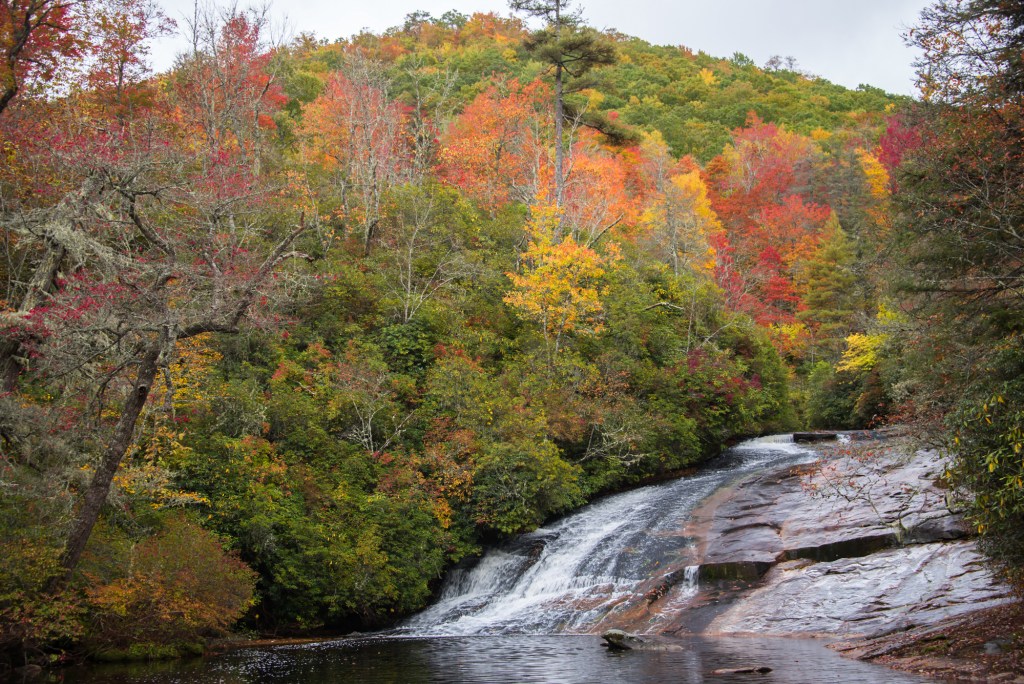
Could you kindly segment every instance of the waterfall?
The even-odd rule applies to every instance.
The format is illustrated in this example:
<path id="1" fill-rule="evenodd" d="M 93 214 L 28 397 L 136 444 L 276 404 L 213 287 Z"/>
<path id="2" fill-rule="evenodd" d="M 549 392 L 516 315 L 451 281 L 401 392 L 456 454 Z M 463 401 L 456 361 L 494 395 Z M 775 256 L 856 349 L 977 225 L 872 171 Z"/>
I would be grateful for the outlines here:
<path id="1" fill-rule="evenodd" d="M 739 448 L 754 448 L 768 444 L 794 444 L 793 434 L 787 433 L 785 434 L 769 435 L 751 439 L 739 445 Z"/>
<path id="2" fill-rule="evenodd" d="M 699 569 L 699 565 L 692 565 L 685 568 L 684 584 L 686 587 L 696 591 L 698 585 Z"/>
<path id="3" fill-rule="evenodd" d="M 811 461 L 813 453 L 792 441 L 790 435 L 749 441 L 732 448 L 710 468 L 694 476 L 607 497 L 549 525 L 489 550 L 472 569 L 458 568 L 450 573 L 436 603 L 403 623 L 399 631 L 419 635 L 526 634 L 589 633 L 600 627 L 602 621 L 646 602 L 645 593 L 649 587 L 659 587 L 671 607 L 696 594 L 699 568 L 695 563 L 693 544 L 682 534 L 689 517 L 698 504 L 717 489 L 743 475 L 773 463 Z"/>

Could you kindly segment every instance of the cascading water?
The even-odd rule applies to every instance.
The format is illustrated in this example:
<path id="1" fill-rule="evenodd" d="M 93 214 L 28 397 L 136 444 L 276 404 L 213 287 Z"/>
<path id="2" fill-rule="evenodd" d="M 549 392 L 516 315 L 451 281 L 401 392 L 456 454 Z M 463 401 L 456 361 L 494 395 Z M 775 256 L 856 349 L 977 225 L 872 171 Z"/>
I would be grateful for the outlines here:
<path id="1" fill-rule="evenodd" d="M 740 476 L 771 464 L 812 460 L 812 452 L 794 443 L 790 434 L 747 441 L 727 451 L 714 467 L 697 475 L 604 498 L 556 522 L 487 552 L 473 568 L 452 570 L 436 603 L 404 623 L 401 632 L 419 635 L 524 634 L 588 633 L 598 628 L 606 617 L 626 610 L 645 594 L 645 588 L 674 578 L 668 606 L 679 604 L 697 591 L 697 567 L 686 561 L 692 560 L 692 543 L 682 533 L 695 507 L 717 489 Z"/>

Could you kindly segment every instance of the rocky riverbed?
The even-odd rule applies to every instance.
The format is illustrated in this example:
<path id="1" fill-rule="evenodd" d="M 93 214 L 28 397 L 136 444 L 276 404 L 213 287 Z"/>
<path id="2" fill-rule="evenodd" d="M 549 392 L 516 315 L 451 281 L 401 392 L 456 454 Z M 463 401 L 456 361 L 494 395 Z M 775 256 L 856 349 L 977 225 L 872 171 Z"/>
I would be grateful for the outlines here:
<path id="1" fill-rule="evenodd" d="M 1012 609 L 1012 592 L 983 561 L 960 515 L 949 508 L 942 482 L 943 463 L 937 452 L 908 449 L 897 441 L 875 440 L 822 447 L 822 459 L 815 465 L 777 468 L 751 475 L 711 497 L 695 514 L 685 534 L 695 539 L 700 590 L 681 611 L 674 587 L 667 587 L 632 627 L 642 630 L 655 623 L 660 633 L 820 637 L 843 642 L 840 649 L 860 658 L 876 658 L 890 651 L 885 646 L 899 636 L 919 633 L 926 637 L 988 610 Z M 1020 649 L 1011 633 L 998 648 Z M 976 676 L 979 668 L 966 666 L 958 674 Z M 1005 681 L 1024 681 L 1011 671 L 1002 673 Z"/>

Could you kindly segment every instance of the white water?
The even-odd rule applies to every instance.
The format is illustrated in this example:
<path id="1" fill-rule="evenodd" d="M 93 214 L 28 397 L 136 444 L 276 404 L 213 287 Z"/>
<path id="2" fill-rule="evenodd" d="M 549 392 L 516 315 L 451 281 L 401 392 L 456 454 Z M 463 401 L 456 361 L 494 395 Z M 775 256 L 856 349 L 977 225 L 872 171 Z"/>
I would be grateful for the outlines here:
<path id="1" fill-rule="evenodd" d="M 589 633 L 608 613 L 627 607 L 645 581 L 658 578 L 690 557 L 693 543 L 681 534 L 694 508 L 715 490 L 741 476 L 771 464 L 812 460 L 812 452 L 794 443 L 790 434 L 747 441 L 728 451 L 714 467 L 694 476 L 607 497 L 549 525 L 487 552 L 472 569 L 456 569 L 449 574 L 437 603 L 403 623 L 400 631 L 420 635 L 526 634 Z M 688 566 L 669 597 L 668 609 L 697 592 L 697 566 Z"/>

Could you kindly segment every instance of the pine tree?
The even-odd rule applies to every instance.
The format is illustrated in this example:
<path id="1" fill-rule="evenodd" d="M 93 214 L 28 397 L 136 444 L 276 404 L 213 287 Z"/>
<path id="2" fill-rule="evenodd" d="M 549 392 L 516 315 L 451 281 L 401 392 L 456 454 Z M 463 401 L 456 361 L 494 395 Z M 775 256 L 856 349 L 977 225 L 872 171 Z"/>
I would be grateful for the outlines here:
<path id="1" fill-rule="evenodd" d="M 821 353 L 833 362 L 842 350 L 844 340 L 851 330 L 856 311 L 857 277 L 853 269 L 856 259 L 854 246 L 833 212 L 825 228 L 825 237 L 817 251 L 800 266 L 798 278 L 800 287 L 803 292 L 802 309 L 797 316 L 813 331 L 812 357 Z"/>
<path id="2" fill-rule="evenodd" d="M 512 10 L 542 19 L 545 23 L 544 27 L 532 34 L 526 43 L 527 49 L 553 68 L 555 97 L 555 204 L 560 207 L 563 202 L 566 177 L 565 167 L 566 145 L 564 133 L 564 124 L 570 111 L 565 102 L 566 93 L 586 87 L 579 79 L 596 67 L 615 63 L 615 47 L 592 28 L 581 26 L 581 11 L 571 9 L 572 0 L 511 0 L 510 5 Z M 566 79 L 577 79 L 571 85 Z"/>

